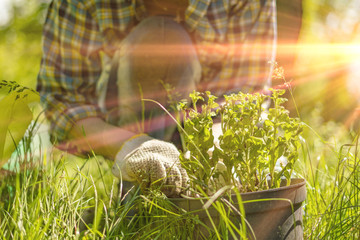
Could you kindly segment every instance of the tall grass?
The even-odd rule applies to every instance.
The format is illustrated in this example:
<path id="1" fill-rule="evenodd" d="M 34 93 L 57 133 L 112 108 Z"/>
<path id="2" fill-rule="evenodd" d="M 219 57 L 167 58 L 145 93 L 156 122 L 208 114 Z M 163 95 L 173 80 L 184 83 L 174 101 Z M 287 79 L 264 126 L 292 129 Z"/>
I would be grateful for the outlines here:
<path id="1" fill-rule="evenodd" d="M 190 239 L 197 234 L 195 229 L 197 225 L 203 225 L 205 233 L 208 239 L 218 239 L 212 229 L 206 226 L 193 214 L 182 211 L 167 199 L 162 193 L 154 191 L 145 196 L 136 194 L 125 202 L 117 188 L 121 188 L 121 183 L 112 182 L 110 191 L 107 196 L 98 185 L 94 176 L 86 174 L 81 167 L 75 172 L 66 168 L 66 154 L 58 159 L 53 159 L 54 156 L 46 156 L 46 159 L 42 158 L 44 165 L 31 166 L 23 165 L 22 169 L 10 176 L 2 178 L 0 188 L 1 203 L 0 208 L 0 239 L 7 239 Z M 226 228 L 222 227 L 225 233 Z"/>
<path id="2" fill-rule="evenodd" d="M 103 158 L 93 157 L 86 160 L 80 160 L 68 154 L 57 151 L 40 151 L 40 155 L 35 155 L 32 151 L 31 143 L 37 128 L 35 123 L 29 130 L 18 147 L 16 157 L 16 168 L 9 174 L 0 176 L 0 239 L 190 239 L 206 234 L 206 239 L 219 239 L 223 232 L 227 232 L 226 223 L 220 222 L 218 234 L 212 229 L 202 223 L 196 215 L 181 209 L 171 202 L 159 191 L 154 190 L 146 195 L 126 193 L 122 194 L 122 183 L 112 177 L 110 166 Z M 196 233 L 197 226 L 201 226 L 205 230 L 200 233 Z M 124 194 L 131 197 L 125 199 Z"/>
<path id="3" fill-rule="evenodd" d="M 196 238 L 213 239 L 223 239 L 234 238 L 245 232 L 241 222 L 233 223 L 227 217 L 231 210 L 226 204 L 222 205 L 216 200 L 214 205 L 223 217 L 216 223 L 214 228 L 201 222 L 197 215 L 179 208 L 158 191 L 152 191 L 148 195 L 136 194 L 126 200 L 122 197 L 122 184 L 110 174 L 110 163 L 99 157 L 92 157 L 87 160 L 80 160 L 64 153 L 44 151 L 40 151 L 41 155 L 36 155 L 32 152 L 31 143 L 37 129 L 35 124 L 28 132 L 19 146 L 16 154 L 19 167 L 10 174 L 0 176 L 0 239 L 192 239 Z M 304 207 L 304 239 L 360 239 L 360 206 L 359 202 L 360 188 L 360 174 L 358 150 L 359 146 L 359 137 L 350 138 L 346 130 L 332 123 L 325 123 L 315 114 L 308 123 L 309 127 L 305 134 L 302 154 L 297 173 L 307 180 L 307 198 Z"/>
<path id="4" fill-rule="evenodd" d="M 342 125 L 329 122 L 323 122 L 317 110 L 313 114 L 309 119 L 311 119 L 307 134 L 304 141 L 303 148 L 300 174 L 307 180 L 307 200 L 304 208 L 305 212 L 304 219 L 304 233 L 305 239 L 360 239 L 360 204 L 359 200 L 360 196 L 360 189 L 359 142 L 359 136 L 357 133 L 353 139 L 347 130 Z"/>

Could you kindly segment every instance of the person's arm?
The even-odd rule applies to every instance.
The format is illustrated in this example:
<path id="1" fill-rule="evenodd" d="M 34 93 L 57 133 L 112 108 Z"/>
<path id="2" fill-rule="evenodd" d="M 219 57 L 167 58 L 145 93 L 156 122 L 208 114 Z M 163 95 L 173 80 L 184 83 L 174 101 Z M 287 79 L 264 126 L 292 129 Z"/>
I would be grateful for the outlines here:
<path id="1" fill-rule="evenodd" d="M 43 32 L 43 53 L 40 70 L 38 77 L 38 84 L 37 89 L 41 96 L 41 100 L 45 108 L 45 114 L 50 123 L 50 135 L 53 143 L 63 145 L 72 138 L 80 141 L 82 134 L 78 134 L 79 129 L 84 128 L 88 140 L 92 150 L 99 150 L 99 153 L 104 153 L 103 148 L 98 148 L 100 142 L 95 144 L 95 141 L 104 141 L 97 137 L 102 130 L 115 133 L 124 133 L 116 128 L 109 125 L 104 122 L 104 115 L 99 106 L 97 100 L 96 85 L 99 79 L 102 69 L 102 65 L 99 52 L 103 46 L 103 42 L 102 35 L 97 28 L 97 24 L 88 11 L 85 5 L 76 1 L 70 1 L 60 0 L 58 1 L 53 1 L 49 7 Z M 82 148 L 86 144 L 80 144 Z M 95 137 L 94 141 L 90 139 Z"/>
<path id="2" fill-rule="evenodd" d="M 88 118 L 77 121 L 69 133 L 69 139 L 68 144 L 77 148 L 79 152 L 90 152 L 92 151 L 96 154 L 101 155 L 110 160 L 114 160 L 121 147 L 125 141 L 135 136 L 136 134 L 112 125 L 106 123 L 103 119 L 99 118 Z"/>

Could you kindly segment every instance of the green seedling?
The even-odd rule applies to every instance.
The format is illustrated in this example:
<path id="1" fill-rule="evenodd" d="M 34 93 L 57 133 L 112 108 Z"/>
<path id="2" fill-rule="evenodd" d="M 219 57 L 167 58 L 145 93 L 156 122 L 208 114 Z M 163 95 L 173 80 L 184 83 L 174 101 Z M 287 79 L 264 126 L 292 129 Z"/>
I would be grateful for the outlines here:
<path id="1" fill-rule="evenodd" d="M 302 131 L 302 124 L 299 119 L 289 117 L 289 113 L 282 105 L 287 99 L 281 97 L 286 90 L 270 89 L 271 96 L 259 93 L 251 94 L 239 93 L 224 96 L 224 102 L 220 104 L 216 102 L 217 98 L 209 92 L 203 93 L 194 92 L 189 96 L 192 100 L 192 106 L 179 102 L 178 107 L 182 112 L 185 133 L 183 137 L 185 149 L 181 157 L 182 164 L 187 171 L 194 185 L 201 186 L 205 190 L 217 190 L 218 186 L 213 182 L 223 182 L 223 184 L 239 186 L 240 182 L 242 192 L 256 191 L 279 187 L 282 178 L 286 178 L 289 185 L 294 168 L 294 164 L 298 158 L 298 151 L 301 145 L 299 136 Z M 218 139 L 218 146 L 212 130 L 215 119 L 220 119 L 222 133 Z M 224 163 L 226 171 L 216 171 L 219 161 Z M 270 100 L 272 106 L 268 109 L 267 106 Z"/>

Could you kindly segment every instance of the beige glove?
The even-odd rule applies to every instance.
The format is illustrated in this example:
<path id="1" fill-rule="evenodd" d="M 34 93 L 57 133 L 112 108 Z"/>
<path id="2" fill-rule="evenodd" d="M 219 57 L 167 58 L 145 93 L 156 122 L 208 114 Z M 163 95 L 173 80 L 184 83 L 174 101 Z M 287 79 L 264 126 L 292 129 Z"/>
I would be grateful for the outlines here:
<path id="1" fill-rule="evenodd" d="M 139 135 L 125 142 L 115 158 L 115 163 L 112 169 L 113 174 L 118 178 L 122 177 L 123 180 L 132 182 L 137 181 L 140 185 L 143 191 L 151 187 L 159 186 L 162 192 L 169 197 L 179 196 L 185 189 L 187 185 L 188 177 L 186 171 L 181 167 L 179 159 L 179 153 L 177 149 L 173 144 L 152 138 L 146 135 Z"/>

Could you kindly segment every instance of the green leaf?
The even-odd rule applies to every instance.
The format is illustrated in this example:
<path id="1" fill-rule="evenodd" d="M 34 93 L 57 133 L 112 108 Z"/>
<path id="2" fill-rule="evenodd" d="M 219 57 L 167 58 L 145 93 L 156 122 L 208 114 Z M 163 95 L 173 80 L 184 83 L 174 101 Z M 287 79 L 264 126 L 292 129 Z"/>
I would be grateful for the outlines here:
<path id="1" fill-rule="evenodd" d="M 29 93 L 25 93 L 19 97 L 17 92 L 12 92 L 0 100 L 0 108 L 2 112 L 0 120 L 0 168 L 6 163 L 16 148 L 17 144 L 19 143 L 26 131 L 28 126 L 31 122 L 32 118 L 32 113 L 28 105 L 29 104 L 38 101 L 38 95 L 29 90 L 25 91 Z"/>

